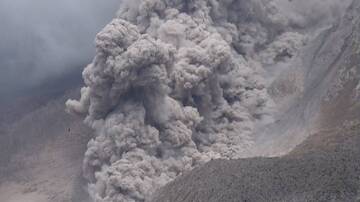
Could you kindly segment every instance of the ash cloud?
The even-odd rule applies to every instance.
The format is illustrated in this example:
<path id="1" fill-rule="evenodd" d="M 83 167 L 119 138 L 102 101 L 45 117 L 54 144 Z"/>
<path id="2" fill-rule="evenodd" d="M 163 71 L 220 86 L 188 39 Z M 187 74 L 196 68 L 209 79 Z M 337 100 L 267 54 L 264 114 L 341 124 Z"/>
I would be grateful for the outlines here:
<path id="1" fill-rule="evenodd" d="M 0 92 L 10 92 L 16 89 L 20 89 L 39 84 L 46 79 L 52 78 L 88 63 L 94 53 L 93 39 L 97 32 L 101 30 L 114 16 L 119 4 L 119 0 L 107 0 L 106 2 L 95 0 L 68 0 L 56 1 L 38 0 L 34 1 L 24 0 L 0 0 L 0 24 L 1 28 L 0 37 Z"/>
<path id="2" fill-rule="evenodd" d="M 305 43 L 305 37 L 300 32 L 301 25 L 294 25 L 294 21 L 274 1 L 262 0 L 244 1 L 228 0 L 193 0 L 189 1 L 177 0 L 128 0 L 123 2 L 117 17 L 96 36 L 96 55 L 92 63 L 87 66 L 83 73 L 85 84 L 81 91 L 81 100 L 70 100 L 66 103 L 68 111 L 85 116 L 85 122 L 96 131 L 96 137 L 89 142 L 84 162 L 85 175 L 89 182 L 89 191 L 95 202 L 125 201 L 130 202 L 146 201 L 154 191 L 188 170 L 216 158 L 232 159 L 241 157 L 254 142 L 254 130 L 258 125 L 271 122 L 274 104 L 267 92 L 267 84 L 262 74 L 263 64 L 274 63 L 287 51 L 285 56 L 294 55 Z"/>

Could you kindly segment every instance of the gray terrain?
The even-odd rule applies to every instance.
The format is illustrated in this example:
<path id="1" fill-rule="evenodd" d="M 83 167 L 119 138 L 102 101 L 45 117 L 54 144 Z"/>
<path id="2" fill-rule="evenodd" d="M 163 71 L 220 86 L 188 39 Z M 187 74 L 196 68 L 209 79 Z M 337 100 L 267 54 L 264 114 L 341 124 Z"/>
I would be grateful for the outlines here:
<path id="1" fill-rule="evenodd" d="M 327 131 L 323 131 L 310 137 L 307 141 L 299 146 L 290 154 L 282 157 L 264 158 L 254 158 L 234 160 L 229 161 L 225 160 L 214 160 L 203 166 L 179 178 L 160 190 L 152 201 L 175 202 L 217 202 L 221 201 L 228 202 L 235 202 L 246 201 L 250 202 L 271 201 L 307 201 L 316 202 L 321 201 L 325 202 L 330 201 L 356 201 L 359 189 L 360 163 L 360 150 L 359 146 L 360 140 L 359 133 L 360 127 L 359 123 L 341 128 Z"/>
<path id="2" fill-rule="evenodd" d="M 67 114 L 64 109 L 64 102 L 70 97 L 77 97 L 77 86 L 80 85 L 79 71 L 70 73 L 74 76 L 66 75 L 48 82 L 44 85 L 27 90 L 32 93 L 20 93 L 21 96 L 14 94 L 7 96 L 8 100 L 2 99 L 0 123 L 1 124 L 0 139 L 0 202 L 65 202 L 72 201 L 77 202 L 88 201 L 86 190 L 82 177 L 82 162 L 87 143 L 91 136 L 91 132 L 82 122 L 82 120 L 77 117 Z"/>

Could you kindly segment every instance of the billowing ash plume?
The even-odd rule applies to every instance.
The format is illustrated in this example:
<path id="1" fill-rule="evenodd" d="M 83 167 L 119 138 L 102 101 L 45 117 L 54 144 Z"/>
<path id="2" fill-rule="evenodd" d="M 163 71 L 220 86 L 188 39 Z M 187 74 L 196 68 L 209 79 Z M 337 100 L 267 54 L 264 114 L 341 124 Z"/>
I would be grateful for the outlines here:
<path id="1" fill-rule="evenodd" d="M 85 68 L 83 75 L 86 85 L 81 92 L 81 99 L 77 101 L 71 100 L 67 102 L 67 107 L 70 112 L 86 115 L 85 121 L 96 130 L 97 135 L 95 139 L 89 142 L 84 163 L 85 174 L 90 183 L 89 188 L 94 200 L 99 202 L 112 201 L 143 201 L 153 193 L 156 189 L 172 180 L 180 174 L 214 158 L 238 158 L 252 143 L 252 133 L 256 124 L 270 120 L 271 116 L 272 103 L 267 93 L 264 81 L 259 73 L 262 66 L 251 59 L 258 48 L 267 44 L 285 31 L 290 21 L 281 15 L 271 1 L 225 0 L 129 0 L 124 2 L 118 18 L 109 23 L 96 37 L 97 54 L 92 63 Z M 297 48 L 302 36 L 287 34 L 279 38 L 284 41 L 293 41 L 292 47 Z M 285 48 L 281 44 L 268 48 L 273 59 L 283 53 L 278 49 Z"/>

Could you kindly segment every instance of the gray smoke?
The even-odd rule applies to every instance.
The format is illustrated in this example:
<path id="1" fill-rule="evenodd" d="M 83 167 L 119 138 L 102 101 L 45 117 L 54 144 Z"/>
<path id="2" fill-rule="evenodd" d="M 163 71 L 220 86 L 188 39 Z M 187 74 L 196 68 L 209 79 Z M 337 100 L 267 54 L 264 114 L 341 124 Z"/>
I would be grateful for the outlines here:
<path id="1" fill-rule="evenodd" d="M 80 101 L 70 100 L 66 103 L 68 111 L 86 116 L 85 122 L 97 132 L 97 137 L 89 142 L 84 162 L 85 175 L 89 181 L 89 190 L 95 202 L 118 202 L 144 201 L 157 189 L 183 173 L 214 158 L 222 158 L 231 159 L 241 157 L 253 143 L 253 131 L 260 124 L 272 122 L 273 103 L 267 92 L 267 84 L 263 77 L 263 64 L 274 63 L 291 58 L 306 43 L 305 36 L 297 31 L 304 23 L 299 24 L 284 13 L 275 1 L 261 0 L 186 0 L 128 0 L 123 3 L 116 19 L 106 26 L 96 37 L 96 55 L 92 63 L 85 68 L 83 76 L 86 85 L 81 91 Z"/>
<path id="2" fill-rule="evenodd" d="M 7 91 L 12 91 L 16 88 L 22 88 L 40 83 L 44 80 L 72 70 L 87 63 L 91 58 L 94 53 L 93 37 L 112 19 L 118 9 L 120 0 L 108 0 L 105 2 L 98 0 L 63 0 L 59 1 L 37 0 L 0 0 L 0 24 L 1 28 L 0 37 L 0 93 Z"/>

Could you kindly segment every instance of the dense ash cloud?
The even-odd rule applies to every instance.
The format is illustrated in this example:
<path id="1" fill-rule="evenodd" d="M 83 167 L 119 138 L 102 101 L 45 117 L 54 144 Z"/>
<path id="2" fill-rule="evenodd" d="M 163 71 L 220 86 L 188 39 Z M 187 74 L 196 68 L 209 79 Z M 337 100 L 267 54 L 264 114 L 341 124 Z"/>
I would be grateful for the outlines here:
<path id="1" fill-rule="evenodd" d="M 115 19 L 98 34 L 96 39 L 97 53 L 93 63 L 84 70 L 83 75 L 86 85 L 83 89 L 80 101 L 67 101 L 69 111 L 86 115 L 86 122 L 98 131 L 98 136 L 89 143 L 85 158 L 85 173 L 90 181 L 90 191 L 96 201 L 143 201 L 157 188 L 165 184 L 183 172 L 214 158 L 233 158 L 244 151 L 252 142 L 250 135 L 257 121 L 266 120 L 270 113 L 271 101 L 266 92 L 264 82 L 251 64 L 230 46 L 236 35 L 236 26 L 227 23 L 219 24 L 219 29 L 225 33 L 225 39 L 212 22 L 211 7 L 207 7 L 205 1 L 184 2 L 180 1 L 143 1 L 136 4 L 131 1 L 124 3 L 119 19 Z"/>
<path id="2" fill-rule="evenodd" d="M 183 173 L 212 159 L 219 158 L 231 159 L 241 157 L 253 143 L 253 132 L 258 124 L 264 124 L 272 121 L 273 103 L 266 89 L 267 85 L 262 74 L 262 64 L 273 63 L 290 58 L 305 44 L 305 37 L 295 29 L 301 28 L 283 12 L 274 1 L 257 0 L 249 1 L 223 0 L 193 0 L 189 1 L 177 0 L 128 0 L 123 3 L 117 17 L 96 36 L 96 55 L 92 63 L 85 68 L 83 75 L 86 86 L 81 89 L 81 100 L 69 100 L 66 104 L 69 111 L 86 117 L 84 121 L 96 131 L 97 136 L 89 142 L 84 162 L 85 175 L 89 181 L 89 191 L 96 202 L 125 201 L 144 201 L 157 189 Z"/>
<path id="3" fill-rule="evenodd" d="M 38 0 L 34 1 L 24 0 L 0 0 L 0 24 L 1 28 L 0 37 L 0 93 L 41 83 L 44 79 L 48 79 L 88 63 L 94 53 L 93 39 L 97 32 L 101 30 L 114 16 L 119 5 L 120 0 L 107 0 L 106 2 L 95 0 L 68 0 L 56 1 Z"/>

